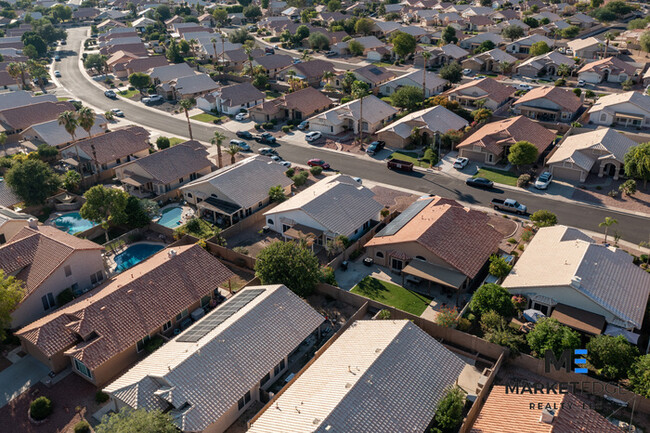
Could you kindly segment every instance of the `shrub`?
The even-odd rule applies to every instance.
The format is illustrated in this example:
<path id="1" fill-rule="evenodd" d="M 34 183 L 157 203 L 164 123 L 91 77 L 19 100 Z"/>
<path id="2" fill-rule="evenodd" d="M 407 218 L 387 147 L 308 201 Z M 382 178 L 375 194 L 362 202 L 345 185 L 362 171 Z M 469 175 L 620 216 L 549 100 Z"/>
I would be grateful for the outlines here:
<path id="1" fill-rule="evenodd" d="M 290 178 L 294 176 L 295 170 L 294 168 L 290 168 L 285 172 L 286 176 Z"/>
<path id="2" fill-rule="evenodd" d="M 310 168 L 310 172 L 315 176 L 316 176 L 321 174 L 323 170 L 322 167 L 318 166 L 314 166 Z"/>
<path id="3" fill-rule="evenodd" d="M 650 354 L 646 354 L 638 358 L 630 370 L 629 374 L 630 384 L 633 391 L 647 398 L 650 398 Z"/>
<path id="4" fill-rule="evenodd" d="M 152 353 L 163 345 L 164 343 L 163 339 L 159 336 L 157 335 L 152 338 L 148 340 L 145 344 L 144 348 L 148 355 Z"/>
<path id="5" fill-rule="evenodd" d="M 56 300 L 57 306 L 60 307 L 68 303 L 74 299 L 74 295 L 71 289 L 72 288 L 66 288 L 57 295 Z"/>
<path id="6" fill-rule="evenodd" d="M 535 356 L 539 357 L 543 357 L 547 350 L 551 350 L 558 358 L 566 348 L 570 350 L 580 347 L 580 338 L 578 333 L 563 325 L 553 318 L 542 318 L 536 324 L 532 331 L 527 334 L 526 339 Z"/>
<path id="7" fill-rule="evenodd" d="M 285 133 L 289 133 L 291 129 L 291 126 L 287 125 L 283 125 L 285 126 L 282 126 L 281 131 Z"/>
<path id="8" fill-rule="evenodd" d="M 385 208 L 380 211 L 380 214 L 382 218 L 386 218 L 390 213 L 391 212 L 387 209 Z"/>
<path id="9" fill-rule="evenodd" d="M 619 195 L 619 191 L 614 189 L 612 189 L 607 193 L 609 197 L 615 198 Z"/>
<path id="10" fill-rule="evenodd" d="M 527 304 L 527 301 L 525 297 L 520 295 L 513 295 L 511 299 L 512 302 L 516 309 L 521 310 L 523 310 Z"/>
<path id="11" fill-rule="evenodd" d="M 471 300 L 470 306 L 473 312 L 480 316 L 489 311 L 492 310 L 504 317 L 511 317 L 514 312 L 514 307 L 512 303 L 510 293 L 504 288 L 496 284 L 488 283 L 478 288 Z"/>
<path id="12" fill-rule="evenodd" d="M 565 86 L 566 84 L 566 80 L 563 78 L 559 78 L 561 79 L 556 80 L 554 84 L 556 86 Z"/>
<path id="13" fill-rule="evenodd" d="M 524 230 L 521 237 L 522 241 L 527 242 L 529 242 L 533 235 L 533 231 L 530 229 L 528 228 Z"/>
<path id="14" fill-rule="evenodd" d="M 97 391 L 95 395 L 95 400 L 97 404 L 101 404 L 106 402 L 109 398 L 109 395 L 105 393 L 100 390 L 101 391 Z"/>
<path id="15" fill-rule="evenodd" d="M 480 322 L 481 329 L 485 332 L 496 329 L 500 326 L 505 326 L 505 319 L 498 314 L 498 313 L 493 310 L 489 310 L 481 316 Z"/>
<path id="16" fill-rule="evenodd" d="M 306 182 L 306 177 L 300 174 L 298 174 L 291 177 L 291 178 L 296 186 L 301 186 L 305 184 Z"/>
<path id="17" fill-rule="evenodd" d="M 364 250 L 362 249 L 357 249 L 351 253 L 349 258 L 351 261 L 355 260 L 359 257 L 364 253 Z"/>
<path id="18" fill-rule="evenodd" d="M 557 224 L 557 216 L 553 213 L 547 210 L 542 209 L 535 212 L 531 215 L 530 220 L 538 227 L 548 227 L 553 226 Z"/>
<path id="19" fill-rule="evenodd" d="M 39 421 L 44 419 L 48 417 L 52 412 L 52 403 L 47 397 L 41 396 L 31 402 L 29 411 L 30 415 L 34 420 Z"/>
<path id="20" fill-rule="evenodd" d="M 629 196 L 631 196 L 635 194 L 637 190 L 637 186 L 636 181 L 632 179 L 629 179 L 619 186 L 619 191 Z"/>
<path id="21" fill-rule="evenodd" d="M 457 329 L 461 331 L 462 332 L 467 332 L 470 330 L 471 326 L 471 321 L 466 318 L 459 318 L 457 322 Z"/>
<path id="22" fill-rule="evenodd" d="M 513 237 L 510 238 L 506 241 L 511 244 L 516 244 L 517 242 L 517 240 Z"/>
<path id="23" fill-rule="evenodd" d="M 273 130 L 274 126 L 274 124 L 270 122 L 266 122 L 262 124 L 262 127 L 266 130 Z"/>
<path id="24" fill-rule="evenodd" d="M 391 314 L 390 310 L 382 309 L 377 315 L 377 319 L 382 320 L 388 320 L 391 318 Z"/>
<path id="25" fill-rule="evenodd" d="M 517 180 L 517 186 L 523 188 L 527 187 L 529 185 L 531 178 L 532 177 L 528 174 L 523 174 L 519 176 Z"/>
<path id="26" fill-rule="evenodd" d="M 465 402 L 465 394 L 463 390 L 456 385 L 448 390 L 446 394 L 440 402 L 436 411 L 433 423 L 434 426 L 432 430 L 433 431 L 447 432 L 456 431 L 461 424 L 463 419 L 463 409 Z"/>
<path id="27" fill-rule="evenodd" d="M 333 268 L 328 266 L 325 266 L 321 267 L 321 276 L 320 278 L 321 282 L 335 286 L 338 286 L 338 284 L 335 277 L 335 273 Z"/>
<path id="28" fill-rule="evenodd" d="M 504 278 L 511 272 L 512 266 L 508 264 L 505 258 L 496 255 L 492 255 L 489 260 L 490 264 L 489 265 L 489 273 L 494 276 L 500 278 Z"/>
<path id="29" fill-rule="evenodd" d="M 90 433 L 91 429 L 90 430 L 90 425 L 86 420 L 82 420 L 75 424 L 73 429 L 75 433 Z"/>
<path id="30" fill-rule="evenodd" d="M 588 352 L 587 358 L 589 363 L 596 371 L 599 374 L 608 380 L 618 380 L 627 377 L 628 370 L 630 369 L 639 353 L 637 348 L 629 343 L 625 337 L 621 335 L 614 337 L 606 335 L 599 335 L 594 337 L 587 343 L 586 348 Z"/>
<path id="31" fill-rule="evenodd" d="M 436 317 L 435 322 L 439 325 L 445 327 L 450 327 L 454 325 L 458 316 L 458 311 L 454 306 L 453 308 L 447 307 L 442 307 L 439 313 Z"/>

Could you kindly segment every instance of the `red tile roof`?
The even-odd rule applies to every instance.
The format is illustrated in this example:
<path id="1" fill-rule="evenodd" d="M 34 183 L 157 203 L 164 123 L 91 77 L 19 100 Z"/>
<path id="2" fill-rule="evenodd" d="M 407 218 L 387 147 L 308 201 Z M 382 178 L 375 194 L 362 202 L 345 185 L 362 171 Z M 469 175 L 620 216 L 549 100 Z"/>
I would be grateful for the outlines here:
<path id="1" fill-rule="evenodd" d="M 82 140 L 66 148 L 74 150 L 77 146 L 90 157 L 100 164 L 106 164 L 133 154 L 150 149 L 149 132 L 140 126 L 131 126 L 113 131 L 100 135 Z"/>
<path id="2" fill-rule="evenodd" d="M 448 91 L 447 93 L 461 95 L 468 94 L 461 91 L 476 87 L 486 92 L 488 98 L 498 103 L 505 101 L 510 97 L 516 92 L 516 88 L 503 84 L 491 78 L 487 77 L 476 81 L 473 80 Z"/>
<path id="3" fill-rule="evenodd" d="M 582 100 L 570 90 L 565 89 L 553 86 L 541 86 L 533 89 L 518 99 L 513 105 L 513 106 L 540 99 L 546 99 L 558 105 L 565 111 L 575 112 L 579 110 L 582 104 Z"/>
<path id="4" fill-rule="evenodd" d="M 471 147 L 475 145 L 486 148 L 490 152 L 500 156 L 504 147 L 512 145 L 519 141 L 528 141 L 536 146 L 541 154 L 552 142 L 555 138 L 555 133 L 545 128 L 538 123 L 523 116 L 519 116 L 487 124 L 483 126 L 459 144 L 457 148 Z"/>

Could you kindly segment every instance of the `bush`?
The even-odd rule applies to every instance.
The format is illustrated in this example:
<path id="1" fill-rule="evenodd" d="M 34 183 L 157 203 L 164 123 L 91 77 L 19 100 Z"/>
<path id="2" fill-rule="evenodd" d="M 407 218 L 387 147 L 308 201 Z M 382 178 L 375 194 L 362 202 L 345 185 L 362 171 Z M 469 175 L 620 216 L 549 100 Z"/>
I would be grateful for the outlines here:
<path id="1" fill-rule="evenodd" d="M 387 209 L 385 208 L 380 211 L 380 214 L 382 218 L 386 218 L 390 213 L 391 212 Z"/>
<path id="2" fill-rule="evenodd" d="M 489 273 L 494 276 L 500 278 L 504 278 L 511 272 L 512 266 L 508 264 L 505 258 L 496 255 L 492 255 L 489 260 L 490 264 L 489 265 Z"/>
<path id="3" fill-rule="evenodd" d="M 463 419 L 463 409 L 465 402 L 465 392 L 457 386 L 455 386 L 449 389 L 438 405 L 433 422 L 433 432 L 447 432 L 456 431 L 461 424 Z"/>
<path id="4" fill-rule="evenodd" d="M 157 335 L 152 338 L 148 340 L 145 344 L 144 348 L 148 355 L 152 353 L 159 348 L 164 344 L 163 338 Z"/>
<path id="5" fill-rule="evenodd" d="M 531 215 L 530 220 L 538 227 L 549 227 L 553 226 L 557 224 L 557 216 L 553 213 L 547 210 L 542 209 L 535 212 Z"/>
<path id="6" fill-rule="evenodd" d="M 599 335 L 594 337 L 587 343 L 586 348 L 588 352 L 587 358 L 589 363 L 596 371 L 599 374 L 608 380 L 618 380 L 627 377 L 628 370 L 630 369 L 639 353 L 637 348 L 629 343 L 625 337 L 621 335 L 614 337 L 606 335 Z"/>
<path id="7" fill-rule="evenodd" d="M 481 329 L 485 332 L 496 329 L 500 326 L 505 326 L 505 319 L 496 312 L 492 310 L 489 310 L 481 316 L 480 322 Z"/>
<path id="8" fill-rule="evenodd" d="M 285 172 L 286 176 L 290 178 L 294 176 L 295 170 L 294 168 L 290 168 Z"/>
<path id="9" fill-rule="evenodd" d="M 650 398 L 650 354 L 639 357 L 630 370 L 629 374 L 630 384 L 633 391 L 647 398 Z"/>
<path id="10" fill-rule="evenodd" d="M 578 333 L 563 325 L 553 318 L 542 318 L 536 324 L 532 331 L 527 334 L 526 339 L 535 356 L 542 358 L 547 350 L 551 350 L 554 354 L 558 358 L 566 348 L 570 350 L 580 347 L 580 338 Z"/>
<path id="11" fill-rule="evenodd" d="M 521 237 L 522 241 L 527 242 L 529 242 L 533 235 L 533 231 L 529 228 L 528 228 L 524 230 Z"/>
<path id="12" fill-rule="evenodd" d="M 56 300 L 57 306 L 60 307 L 70 302 L 74 299 L 74 295 L 71 289 L 72 288 L 66 288 L 57 295 Z"/>
<path id="13" fill-rule="evenodd" d="M 101 391 L 97 391 L 95 395 L 95 400 L 97 404 L 101 404 L 107 402 L 109 398 L 109 395 L 105 393 L 100 390 Z"/>
<path id="14" fill-rule="evenodd" d="M 327 266 L 323 266 L 322 268 L 321 266 L 321 275 L 320 280 L 321 282 L 335 286 L 338 286 L 338 284 L 335 277 L 335 273 L 332 267 Z"/>
<path id="15" fill-rule="evenodd" d="M 496 284 L 489 283 L 478 288 L 471 300 L 470 306 L 473 312 L 480 316 L 488 311 L 492 310 L 504 317 L 511 317 L 514 312 L 514 307 L 512 303 L 510 293 L 504 288 Z"/>
<path id="16" fill-rule="evenodd" d="M 559 86 L 565 86 L 566 84 L 566 80 L 563 78 L 559 78 L 561 79 L 556 80 L 554 84 L 556 87 Z"/>
<path id="17" fill-rule="evenodd" d="M 271 122 L 266 122 L 262 124 L 262 127 L 266 130 L 273 130 L 274 128 L 274 124 Z"/>
<path id="18" fill-rule="evenodd" d="M 453 308 L 447 307 L 442 307 L 435 319 L 435 322 L 439 325 L 445 327 L 450 327 L 454 325 L 458 316 L 458 311 L 454 306 Z"/>
<path id="19" fill-rule="evenodd" d="M 528 174 L 523 174 L 519 176 L 517 180 L 517 186 L 523 188 L 527 187 L 529 185 L 531 178 L 532 177 Z"/>
<path id="20" fill-rule="evenodd" d="M 52 403 L 47 397 L 41 396 L 31 402 L 29 411 L 30 415 L 34 420 L 39 421 L 44 419 L 48 417 L 52 412 Z"/>
<path id="21" fill-rule="evenodd" d="M 295 175 L 292 177 L 291 178 L 296 186 L 301 186 L 305 184 L 306 182 L 306 177 L 299 173 L 300 174 Z"/>
<path id="22" fill-rule="evenodd" d="M 457 322 L 457 329 L 461 331 L 462 332 L 467 332 L 470 330 L 471 326 L 471 321 L 466 318 L 459 318 Z"/>
<path id="23" fill-rule="evenodd" d="M 283 125 L 285 126 L 282 126 L 281 131 L 285 133 L 289 133 L 291 129 L 291 126 L 287 125 Z"/>
<path id="24" fill-rule="evenodd" d="M 315 176 L 316 176 L 321 174 L 323 170 L 322 167 L 318 166 L 314 166 L 310 168 L 310 172 Z"/>
<path id="25" fill-rule="evenodd" d="M 73 429 L 74 433 L 90 433 L 91 430 L 90 425 L 86 420 L 82 420 L 75 424 Z"/>

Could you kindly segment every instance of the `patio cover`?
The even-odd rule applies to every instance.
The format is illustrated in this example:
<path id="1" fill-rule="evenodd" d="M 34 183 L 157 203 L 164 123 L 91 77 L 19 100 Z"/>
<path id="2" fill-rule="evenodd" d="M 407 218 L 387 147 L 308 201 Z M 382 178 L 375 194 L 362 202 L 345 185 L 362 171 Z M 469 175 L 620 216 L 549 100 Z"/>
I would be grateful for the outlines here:
<path id="1" fill-rule="evenodd" d="M 428 280 L 441 285 L 457 289 L 463 284 L 467 277 L 460 272 L 448 269 L 417 259 L 412 259 L 409 263 L 402 271 L 404 273 Z"/>
<path id="2" fill-rule="evenodd" d="M 614 325 L 608 324 L 604 332 L 605 335 L 615 336 L 622 335 L 631 343 L 636 345 L 640 336 L 639 334 L 629 331 Z"/>
<path id="3" fill-rule="evenodd" d="M 150 180 L 136 175 L 131 175 L 122 179 L 122 183 L 125 183 L 136 187 L 140 187 L 144 185 L 149 182 L 150 182 Z"/>
<path id="4" fill-rule="evenodd" d="M 61 161 L 71 166 L 76 167 L 79 165 L 78 161 L 72 158 L 66 158 Z"/>
<path id="5" fill-rule="evenodd" d="M 213 197 L 209 197 L 203 201 L 199 202 L 197 205 L 198 208 L 204 208 L 218 213 L 227 215 L 231 216 L 241 210 L 241 206 L 222 200 Z"/>
<path id="6" fill-rule="evenodd" d="M 294 239 L 309 238 L 311 237 L 315 239 L 322 237 L 323 232 L 313 228 L 299 224 L 295 224 L 295 225 L 284 232 L 284 236 L 285 235 Z"/>
<path id="7" fill-rule="evenodd" d="M 606 322 L 604 316 L 584 310 L 559 303 L 558 303 L 551 315 L 551 318 L 555 318 L 561 323 L 576 330 L 592 335 L 600 335 L 605 327 Z"/>

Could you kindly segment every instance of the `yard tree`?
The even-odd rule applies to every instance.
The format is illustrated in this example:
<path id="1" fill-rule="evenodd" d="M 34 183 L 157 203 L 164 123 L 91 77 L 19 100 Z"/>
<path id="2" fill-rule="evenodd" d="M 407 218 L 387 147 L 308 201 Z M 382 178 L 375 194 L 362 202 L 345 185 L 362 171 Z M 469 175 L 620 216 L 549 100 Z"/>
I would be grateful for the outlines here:
<path id="1" fill-rule="evenodd" d="M 159 136 L 156 141 L 156 146 L 159 150 L 163 150 L 169 148 L 170 146 L 170 141 L 168 137 L 163 136 Z"/>
<path id="2" fill-rule="evenodd" d="M 508 156 L 508 161 L 512 164 L 518 167 L 524 165 L 533 164 L 537 160 L 538 156 L 538 150 L 536 146 L 531 143 L 527 141 L 518 141 L 511 147 Z"/>
<path id="3" fill-rule="evenodd" d="M 553 226 L 557 224 L 557 216 L 553 213 L 547 210 L 542 209 L 535 212 L 531 215 L 530 220 L 534 223 L 536 227 L 548 227 Z"/>
<path id="4" fill-rule="evenodd" d="M 83 63 L 85 68 L 95 70 L 99 75 L 105 70 L 106 66 L 106 61 L 107 61 L 106 57 L 100 54 L 89 54 L 86 58 Z"/>
<path id="5" fill-rule="evenodd" d="M 590 339 L 586 346 L 588 353 L 587 359 L 591 367 L 595 369 L 598 374 L 609 380 L 617 380 L 627 378 L 627 374 L 635 361 L 639 354 L 637 347 L 630 344 L 624 336 L 620 335 L 615 337 L 607 335 L 598 335 Z"/>
<path id="6" fill-rule="evenodd" d="M 398 31 L 397 30 L 391 40 L 393 46 L 393 50 L 399 57 L 403 58 L 415 51 L 417 43 L 415 37 L 409 34 Z"/>
<path id="7" fill-rule="evenodd" d="M 641 35 L 639 40 L 641 49 L 647 53 L 650 53 L 650 31 L 646 31 Z"/>
<path id="8" fill-rule="evenodd" d="M 155 14 L 156 18 L 157 19 L 164 22 L 165 21 L 171 18 L 171 11 L 168 5 L 161 5 L 156 8 Z"/>
<path id="9" fill-rule="evenodd" d="M 527 17 L 523 19 L 523 21 L 524 23 L 532 28 L 536 28 L 539 27 L 540 24 L 538 20 L 534 18 L 530 17 Z"/>
<path id="10" fill-rule="evenodd" d="M 320 32 L 310 33 L 309 39 L 309 43 L 312 49 L 320 50 L 324 50 L 329 48 L 329 39 L 322 33 Z"/>
<path id="11" fill-rule="evenodd" d="M 223 167 L 222 158 L 222 147 L 221 147 L 223 142 L 227 137 L 222 133 L 218 131 L 215 131 L 213 137 L 211 141 L 212 144 L 216 145 L 217 149 L 218 161 L 218 168 L 222 168 Z"/>
<path id="12" fill-rule="evenodd" d="M 49 166 L 49 165 L 39 160 L 28 159 L 22 162 L 14 163 L 12 167 L 6 172 L 5 179 L 7 183 L 20 198 L 24 201 L 27 206 L 38 205 L 43 204 L 47 198 L 56 193 L 60 185 L 60 179 Z"/>
<path id="13" fill-rule="evenodd" d="M 446 65 L 441 68 L 439 73 L 440 77 L 449 81 L 452 83 L 458 83 L 462 78 L 462 66 L 457 62 L 453 62 Z"/>
<path id="14" fill-rule="evenodd" d="M 24 290 L 22 281 L 15 278 L 14 276 L 6 275 L 4 271 L 0 268 L 0 341 L 3 341 L 6 337 L 6 331 L 11 325 L 11 314 L 22 299 L 24 294 Z"/>
<path id="15" fill-rule="evenodd" d="M 355 33 L 358 34 L 368 35 L 371 33 L 374 26 L 374 22 L 371 19 L 367 18 L 361 18 L 356 21 L 356 22 L 354 26 Z"/>
<path id="16" fill-rule="evenodd" d="M 647 186 L 647 183 L 650 178 L 650 142 L 646 142 L 630 148 L 624 156 L 624 169 L 627 176 L 629 177 L 643 180 L 643 184 L 644 190 Z"/>
<path id="17" fill-rule="evenodd" d="M 259 6 L 255 5 L 250 5 L 246 7 L 245 7 L 243 11 L 245 17 L 249 19 L 256 19 L 262 16 L 262 12 Z"/>
<path id="18" fill-rule="evenodd" d="M 611 217 L 606 217 L 604 221 L 600 223 L 599 222 L 599 227 L 606 229 L 604 235 L 605 233 L 604 243 L 607 243 L 608 232 L 610 227 L 615 224 L 619 224 L 617 220 Z"/>
<path id="19" fill-rule="evenodd" d="M 360 147 L 364 146 L 363 145 L 363 103 L 365 96 L 370 95 L 368 84 L 362 81 L 353 81 L 351 89 L 351 94 L 354 99 L 359 99 L 360 107 L 358 126 L 359 140 Z"/>
<path id="20" fill-rule="evenodd" d="M 496 255 L 492 255 L 489 260 L 489 272 L 490 274 L 499 278 L 503 278 L 507 276 L 510 272 L 512 268 L 512 266 L 508 264 L 504 257 L 501 257 Z"/>
<path id="21" fill-rule="evenodd" d="M 512 41 L 516 39 L 518 39 L 524 36 L 524 31 L 522 27 L 514 25 L 511 25 L 507 27 L 502 31 L 503 38 L 504 37 L 511 40 Z"/>
<path id="22" fill-rule="evenodd" d="M 629 196 L 633 196 L 636 193 L 637 189 L 636 181 L 632 179 L 629 179 L 619 186 L 619 191 Z"/>
<path id="23" fill-rule="evenodd" d="M 355 40 L 351 40 L 348 44 L 348 49 L 352 55 L 357 56 L 359 56 L 363 54 L 365 48 L 364 47 L 361 43 Z"/>
<path id="24" fill-rule="evenodd" d="M 19 83 L 21 84 L 24 90 L 27 86 L 26 75 L 28 71 L 28 65 L 24 62 L 10 62 L 6 67 L 7 73 Z"/>
<path id="25" fill-rule="evenodd" d="M 69 20 L 72 16 L 72 9 L 69 7 L 61 4 L 57 4 L 51 8 L 51 12 L 54 19 L 58 21 L 64 21 Z"/>
<path id="26" fill-rule="evenodd" d="M 477 54 L 489 51 L 495 48 L 496 47 L 494 43 L 490 40 L 485 40 L 487 41 L 483 41 L 475 50 L 474 53 Z"/>
<path id="27" fill-rule="evenodd" d="M 129 196 L 126 192 L 117 189 L 104 187 L 103 185 L 96 185 L 89 189 L 84 195 L 86 201 L 80 210 L 81 217 L 101 225 L 105 229 L 106 242 L 109 242 L 108 229 L 111 224 L 119 225 L 128 223 L 128 218 L 126 210 Z"/>
<path id="28" fill-rule="evenodd" d="M 647 398 L 650 398 L 650 354 L 646 354 L 638 358 L 630 370 L 629 374 L 630 384 L 633 391 Z"/>
<path id="29" fill-rule="evenodd" d="M 447 26 L 443 31 L 441 36 L 442 40 L 445 44 L 454 44 L 458 42 L 458 39 L 456 35 L 456 29 L 451 26 Z"/>
<path id="30" fill-rule="evenodd" d="M 81 175 L 76 171 L 72 170 L 68 170 L 63 177 L 62 181 L 62 185 L 64 189 L 70 192 L 75 192 L 77 189 L 81 181 Z"/>
<path id="31" fill-rule="evenodd" d="M 404 108 L 410 111 L 421 105 L 424 99 L 423 95 L 422 90 L 414 86 L 404 86 L 398 89 L 391 97 L 392 105 L 400 108 Z"/>
<path id="32" fill-rule="evenodd" d="M 228 18 L 228 14 L 225 8 L 215 8 L 212 14 L 215 20 L 216 21 L 222 26 L 225 24 Z"/>
<path id="33" fill-rule="evenodd" d="M 340 0 L 329 0 L 329 2 L 327 2 L 327 8 L 329 12 L 333 12 L 337 11 L 341 8 L 341 4 Z"/>
<path id="34" fill-rule="evenodd" d="M 479 108 L 479 109 L 472 111 L 471 114 L 475 122 L 480 123 L 485 122 L 492 116 L 492 112 L 490 109 L 486 108 Z"/>
<path id="35" fill-rule="evenodd" d="M 22 39 L 24 46 L 32 45 L 37 51 L 38 57 L 44 57 L 47 53 L 47 43 L 42 37 L 37 34 L 33 32 L 28 32 L 23 34 Z"/>
<path id="36" fill-rule="evenodd" d="M 459 386 L 453 386 L 448 389 L 445 395 L 440 401 L 437 408 L 433 422 L 433 427 L 432 432 L 439 432 L 444 433 L 457 431 L 463 419 L 463 410 L 465 402 L 465 393 Z"/>
<path id="37" fill-rule="evenodd" d="M 123 408 L 120 412 L 108 414 L 103 416 L 100 424 L 96 426 L 94 431 L 97 433 L 177 433 L 178 429 L 174 423 L 170 414 L 157 411 L 148 411 L 144 409 L 140 409 L 134 410 L 130 408 Z"/>
<path id="38" fill-rule="evenodd" d="M 514 311 L 514 306 L 512 302 L 510 293 L 504 288 L 496 284 L 488 283 L 479 287 L 472 298 L 470 304 L 472 311 L 479 316 L 484 313 L 491 310 L 495 311 L 503 317 L 509 317 L 513 315 Z"/>
<path id="39" fill-rule="evenodd" d="M 295 33 L 292 37 L 293 42 L 297 44 L 303 42 L 301 41 L 309 37 L 310 33 L 310 31 L 308 27 L 304 25 L 302 25 L 297 28 Z"/>
<path id="40" fill-rule="evenodd" d="M 152 82 L 151 77 L 147 74 L 143 72 L 136 72 L 131 74 L 128 78 L 131 85 L 140 91 L 141 94 L 144 95 L 144 89 L 150 87 Z"/>
<path id="41" fill-rule="evenodd" d="M 579 34 L 580 30 L 581 29 L 577 26 L 573 25 L 562 30 L 561 33 L 562 37 L 568 39 L 573 39 Z"/>
<path id="42" fill-rule="evenodd" d="M 578 333 L 563 325 L 553 318 L 543 318 L 538 320 L 534 328 L 527 334 L 526 339 L 535 356 L 539 357 L 543 357 L 547 350 L 551 350 L 556 357 L 560 357 L 563 351 L 566 349 L 572 350 L 580 347 L 580 338 Z"/>
<path id="43" fill-rule="evenodd" d="M 284 190 L 284 189 L 281 185 L 277 185 L 270 188 L 269 193 L 269 197 L 270 201 L 275 202 L 282 202 L 286 200 L 286 196 Z"/>
<path id="44" fill-rule="evenodd" d="M 319 261 L 307 247 L 298 242 L 287 242 L 277 241 L 266 247 L 258 254 L 255 266 L 255 274 L 260 280 L 262 284 L 283 284 L 299 295 L 304 297 L 310 295 L 318 282 L 320 277 Z"/>
<path id="45" fill-rule="evenodd" d="M 542 41 L 538 41 L 540 42 L 533 43 L 531 46 L 530 51 L 530 55 L 532 56 L 536 56 L 541 55 L 547 53 L 551 51 L 551 49 L 546 42 Z"/>
<path id="46" fill-rule="evenodd" d="M 23 54 L 29 58 L 30 59 L 35 59 L 39 57 L 37 49 L 32 45 L 25 45 L 23 49 Z"/>
<path id="47" fill-rule="evenodd" d="M 186 116 L 186 118 L 188 126 L 188 130 L 190 138 L 190 140 L 193 140 L 193 136 L 191 127 L 191 123 L 189 115 L 189 110 L 190 110 L 195 106 L 196 102 L 197 101 L 193 98 L 188 98 L 184 99 L 181 99 L 179 102 L 180 107 L 183 109 Z"/>

